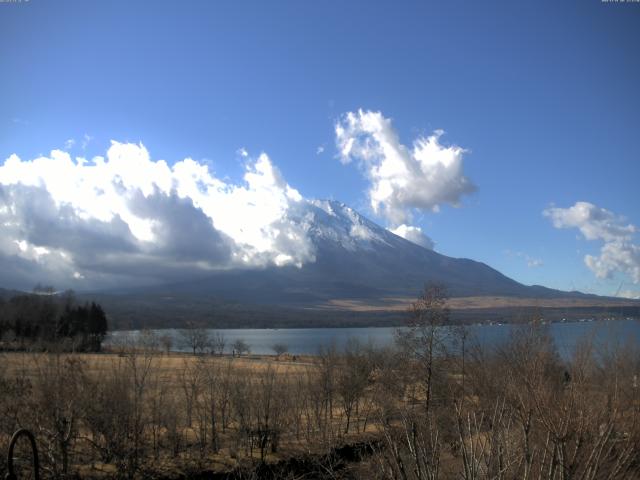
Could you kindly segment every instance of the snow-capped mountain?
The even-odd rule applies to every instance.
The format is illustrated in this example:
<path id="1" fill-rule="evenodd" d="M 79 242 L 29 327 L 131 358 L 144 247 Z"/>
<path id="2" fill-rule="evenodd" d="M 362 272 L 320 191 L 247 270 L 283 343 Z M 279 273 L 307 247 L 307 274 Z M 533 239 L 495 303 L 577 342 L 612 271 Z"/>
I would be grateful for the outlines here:
<path id="1" fill-rule="evenodd" d="M 187 321 L 218 327 L 236 328 L 242 326 L 258 327 L 355 326 L 396 323 L 402 316 L 408 302 L 416 298 L 426 282 L 433 281 L 445 284 L 451 297 L 486 297 L 473 299 L 459 299 L 463 303 L 471 300 L 480 307 L 457 314 L 470 320 L 508 318 L 516 312 L 522 312 L 522 306 L 511 310 L 505 304 L 535 306 L 540 301 L 559 305 L 556 312 L 546 312 L 559 318 L 570 316 L 569 310 L 575 306 L 575 315 L 606 314 L 609 299 L 575 292 L 564 292 L 539 286 L 525 286 L 507 277 L 485 264 L 467 259 L 451 258 L 413 243 L 383 228 L 341 202 L 324 201 L 301 201 L 287 217 L 305 237 L 305 248 L 312 242 L 314 260 L 298 266 L 227 270 L 205 278 L 167 285 L 91 295 L 85 298 L 96 298 L 110 314 L 115 326 L 121 328 L 180 327 Z M 581 299 L 590 302 L 591 307 L 580 308 Z M 627 314 L 636 315 L 639 308 L 636 304 Z"/>
<path id="2" fill-rule="evenodd" d="M 306 204 L 306 218 L 311 220 L 308 226 L 308 233 L 316 247 L 329 243 L 343 248 L 348 251 L 355 252 L 359 250 L 373 250 L 378 245 L 384 245 L 391 246 L 398 237 L 390 232 L 384 229 L 341 202 L 325 200 L 313 200 Z"/>
<path id="3" fill-rule="evenodd" d="M 315 261 L 300 266 L 272 267 L 261 269 L 227 271 L 196 282 L 189 282 L 171 286 L 172 291 L 186 292 L 259 303 L 316 305 L 331 299 L 357 298 L 362 299 L 377 299 L 385 297 L 415 296 L 427 281 L 442 282 L 453 296 L 476 296 L 487 295 L 544 297 L 567 296 L 567 293 L 536 286 L 530 287 L 518 283 L 485 264 L 467 259 L 451 258 L 415 244 L 398 236 L 368 219 L 341 202 L 325 200 L 301 202 L 298 209 L 290 213 L 289 218 L 300 224 L 311 240 L 315 249 Z"/>

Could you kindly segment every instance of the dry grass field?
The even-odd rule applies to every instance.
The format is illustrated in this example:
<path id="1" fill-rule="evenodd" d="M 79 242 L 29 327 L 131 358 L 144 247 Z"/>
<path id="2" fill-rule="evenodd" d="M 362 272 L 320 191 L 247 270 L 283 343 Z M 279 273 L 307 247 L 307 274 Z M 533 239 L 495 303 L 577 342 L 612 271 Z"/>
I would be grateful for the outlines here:
<path id="1" fill-rule="evenodd" d="M 379 350 L 351 343 L 344 352 L 330 350 L 316 356 L 301 357 L 188 355 L 145 349 L 141 345 L 106 353 L 0 352 L 0 451 L 4 450 L 11 432 L 23 427 L 35 432 L 40 452 L 43 478 L 186 478 L 214 472 L 227 478 L 383 478 L 408 480 L 522 478 L 544 480 L 640 478 L 640 356 L 635 348 L 598 349 L 585 340 L 570 359 L 560 359 L 543 326 L 523 325 L 501 349 L 444 351 L 436 328 L 423 324 L 412 327 L 393 349 Z"/>
<path id="2" fill-rule="evenodd" d="M 26 426 L 36 433 L 50 475 L 56 478 L 73 470 L 85 477 L 178 476 L 191 471 L 229 471 L 256 460 L 276 462 L 295 456 L 323 452 L 330 446 L 356 441 L 373 428 L 360 418 L 351 418 L 349 431 L 345 431 L 343 409 L 337 398 L 329 406 L 320 391 L 314 401 L 310 398 L 313 383 L 322 368 L 320 358 L 308 356 L 230 356 L 194 355 L 178 353 L 160 353 L 133 349 L 126 352 L 80 353 L 0 352 L 0 375 L 8 389 L 3 389 L 0 404 L 5 414 L 3 430 L 0 434 L 0 446 L 5 445 L 13 428 Z M 75 430 L 66 444 L 59 442 L 66 432 L 51 431 L 60 426 L 61 417 Z M 314 420 L 310 411 L 302 412 L 316 400 Z M 95 421 L 81 416 L 103 417 Z"/>
<path id="3" fill-rule="evenodd" d="M 521 308 L 601 308 L 638 307 L 638 300 L 618 299 L 597 297 L 591 298 L 553 298 L 549 299 L 489 296 L 477 296 L 473 297 L 454 297 L 447 300 L 448 307 L 453 310 L 484 309 Z M 409 297 L 387 297 L 377 300 L 343 299 L 329 300 L 323 308 L 363 312 L 391 311 L 400 312 L 405 312 L 416 299 Z"/>
<path id="4" fill-rule="evenodd" d="M 297 356 L 295 361 L 286 356 L 278 357 L 274 355 L 251 355 L 239 357 L 223 356 L 206 356 L 209 364 L 218 367 L 226 366 L 231 361 L 237 374 L 256 372 L 262 372 L 268 369 L 273 369 L 277 375 L 293 375 L 305 373 L 310 366 L 314 366 L 317 360 L 314 356 Z M 164 353 L 153 352 L 153 358 L 154 368 L 160 376 L 172 383 L 177 382 L 177 374 L 186 366 L 194 366 L 197 362 L 202 361 L 202 356 L 176 352 Z M 40 352 L 2 352 L 0 356 L 2 360 L 4 373 L 10 375 L 25 373 L 29 378 L 33 378 L 38 372 L 38 367 L 49 354 Z M 126 354 L 107 351 L 103 353 L 61 353 L 59 358 L 63 361 L 72 359 L 81 361 L 86 372 L 95 375 L 101 375 L 113 368 L 114 364 L 120 363 Z M 138 352 L 140 356 L 145 352 Z"/>

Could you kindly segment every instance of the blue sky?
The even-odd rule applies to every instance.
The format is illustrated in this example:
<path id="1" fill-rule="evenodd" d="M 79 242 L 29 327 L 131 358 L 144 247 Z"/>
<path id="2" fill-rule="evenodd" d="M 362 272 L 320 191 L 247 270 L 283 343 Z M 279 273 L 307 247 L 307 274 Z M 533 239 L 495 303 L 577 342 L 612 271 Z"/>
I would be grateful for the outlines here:
<path id="1" fill-rule="evenodd" d="M 340 162 L 335 127 L 345 113 L 359 110 L 381 112 L 406 146 L 438 129 L 444 130 L 440 143 L 464 147 L 464 176 L 477 186 L 475 193 L 462 195 L 458 208 L 443 202 L 439 211 L 412 209 L 412 222 L 431 238 L 440 253 L 482 261 L 523 283 L 609 294 L 619 290 L 640 292 L 632 274 L 639 234 L 625 230 L 624 238 L 583 234 L 590 227 L 562 213 L 542 215 L 551 206 L 567 209 L 580 201 L 593 205 L 584 223 L 606 209 L 609 223 L 640 226 L 640 159 L 638 145 L 640 134 L 640 3 L 603 3 L 599 0 L 512 2 L 417 2 L 325 1 L 321 2 L 79 1 L 32 0 L 0 5 L 0 163 L 14 153 L 25 161 L 66 147 L 72 156 L 105 155 L 111 141 L 143 143 L 153 160 L 164 159 L 170 165 L 189 157 L 208 165 L 218 178 L 241 183 L 246 166 L 240 147 L 254 157 L 265 151 L 287 182 L 306 198 L 337 198 L 389 227 L 389 220 L 373 211 L 368 196 L 370 185 L 363 164 Z M 602 246 L 622 242 L 631 258 L 625 268 L 588 266 L 584 255 L 600 256 Z"/>

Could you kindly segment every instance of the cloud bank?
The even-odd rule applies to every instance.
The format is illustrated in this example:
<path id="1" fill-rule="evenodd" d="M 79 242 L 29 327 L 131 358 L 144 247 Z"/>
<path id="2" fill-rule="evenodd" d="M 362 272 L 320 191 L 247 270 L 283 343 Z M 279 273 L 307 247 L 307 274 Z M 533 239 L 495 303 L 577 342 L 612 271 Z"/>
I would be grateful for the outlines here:
<path id="1" fill-rule="evenodd" d="M 476 188 L 463 172 L 463 158 L 466 150 L 457 146 L 444 146 L 439 142 L 444 131 L 438 130 L 428 137 L 418 137 L 410 148 L 402 144 L 390 120 L 378 112 L 360 110 L 356 112 L 349 112 L 340 118 L 335 127 L 336 142 L 341 161 L 346 164 L 354 161 L 358 162 L 369 182 L 368 196 L 373 211 L 387 219 L 395 227 L 411 222 L 413 211 L 438 211 L 442 204 L 458 206 L 463 195 L 473 192 Z"/>
<path id="2" fill-rule="evenodd" d="M 13 154 L 0 167 L 0 286 L 31 288 L 36 282 L 80 289 L 118 287 L 179 281 L 226 269 L 300 266 L 315 261 L 316 250 L 310 230 L 314 220 L 310 202 L 288 184 L 269 157 L 264 153 L 253 159 L 244 147 L 235 152 L 246 168 L 242 181 L 237 184 L 217 177 L 206 164 L 187 158 L 172 165 L 152 158 L 143 144 L 112 142 L 105 155 L 86 158 L 61 150 L 27 161 Z M 374 210 L 388 220 L 391 232 L 431 250 L 435 243 L 418 227 L 409 224 L 415 211 L 437 211 L 441 204 L 458 205 L 462 196 L 475 188 L 462 172 L 464 148 L 443 146 L 439 140 L 442 132 L 416 139 L 411 150 L 400 143 L 390 121 L 379 113 L 360 111 L 344 115 L 336 126 L 336 140 L 344 163 L 357 160 L 370 180 L 369 196 Z M 371 241 L 370 232 L 356 221 L 348 233 L 348 245 Z M 82 152 L 91 138 L 87 134 L 82 140 L 68 139 L 64 148 Z"/>
<path id="3" fill-rule="evenodd" d="M 584 259 L 585 263 L 595 274 L 599 278 L 610 278 L 614 273 L 619 272 L 629 275 L 635 284 L 640 283 L 640 246 L 633 243 L 633 236 L 638 229 L 635 225 L 626 223 L 624 218 L 588 202 L 577 202 L 570 208 L 560 208 L 554 207 L 546 209 L 543 214 L 548 217 L 556 228 L 578 228 L 584 237 L 588 240 L 599 240 L 603 242 L 599 256 L 586 255 Z"/>
<path id="4" fill-rule="evenodd" d="M 188 158 L 170 166 L 164 160 L 153 161 L 144 145 L 113 142 L 105 157 L 72 159 L 67 152 L 55 150 L 48 156 L 25 161 L 12 154 L 0 168 L 0 245 L 1 283 L 32 285 L 36 279 L 67 286 L 76 282 L 94 286 L 121 285 L 126 282 L 179 280 L 193 275 L 227 268 L 299 265 L 316 260 L 314 248 L 303 226 L 293 217 L 304 200 L 298 191 L 288 184 L 266 154 L 247 162 L 242 185 L 231 184 L 219 179 L 204 165 Z"/>

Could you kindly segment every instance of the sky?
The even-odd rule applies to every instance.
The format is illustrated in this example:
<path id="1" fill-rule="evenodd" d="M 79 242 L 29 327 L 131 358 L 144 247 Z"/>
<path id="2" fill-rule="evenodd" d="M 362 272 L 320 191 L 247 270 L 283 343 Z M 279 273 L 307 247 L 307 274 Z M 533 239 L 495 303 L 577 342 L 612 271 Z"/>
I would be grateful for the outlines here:
<path id="1" fill-rule="evenodd" d="M 512 2 L 412 1 L 228 1 L 101 1 L 26 0 L 0 3 L 0 250 L 0 283 L 29 282 L 48 274 L 54 283 L 79 289 L 101 279 L 168 277 L 237 266 L 300 265 L 314 260 L 313 248 L 292 211 L 307 199 L 334 199 L 344 202 L 388 229 L 446 255 L 476 259 L 523 283 L 609 295 L 640 296 L 640 151 L 640 3 L 593 0 Z"/>

